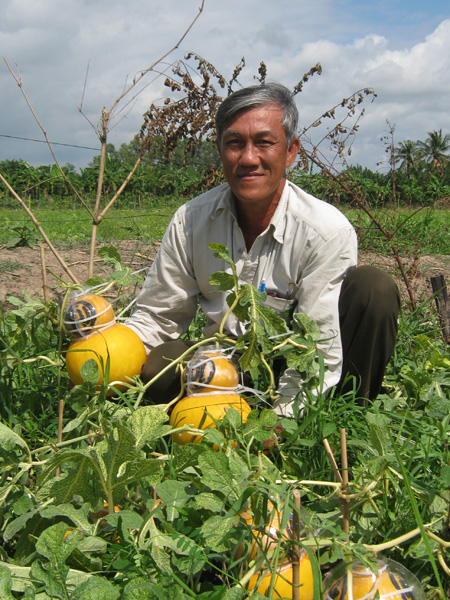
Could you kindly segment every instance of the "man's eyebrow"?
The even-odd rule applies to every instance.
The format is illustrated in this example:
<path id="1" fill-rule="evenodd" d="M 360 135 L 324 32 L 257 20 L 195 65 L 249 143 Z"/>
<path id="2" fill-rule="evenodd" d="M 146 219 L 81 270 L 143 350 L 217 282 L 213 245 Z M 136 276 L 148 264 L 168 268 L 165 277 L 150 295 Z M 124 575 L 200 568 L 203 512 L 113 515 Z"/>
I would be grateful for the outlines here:
<path id="1" fill-rule="evenodd" d="M 269 130 L 264 130 L 258 131 L 255 135 L 255 137 L 273 136 L 276 137 L 276 133 L 272 130 L 268 129 Z M 235 135 L 241 137 L 242 137 L 242 133 L 238 131 L 233 129 L 226 129 L 223 133 L 223 137 L 227 135 Z"/>

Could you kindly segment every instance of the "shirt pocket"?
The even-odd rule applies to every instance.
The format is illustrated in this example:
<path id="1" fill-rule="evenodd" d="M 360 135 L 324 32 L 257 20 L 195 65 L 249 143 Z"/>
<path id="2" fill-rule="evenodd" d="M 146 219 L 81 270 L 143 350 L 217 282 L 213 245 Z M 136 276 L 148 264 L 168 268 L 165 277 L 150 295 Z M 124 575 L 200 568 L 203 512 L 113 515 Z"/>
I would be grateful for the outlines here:
<path id="1" fill-rule="evenodd" d="M 280 316 L 288 322 L 290 321 L 294 312 L 296 304 L 296 300 L 292 299 L 282 298 L 277 296 L 267 295 L 264 305 L 271 307 L 275 312 L 279 316 Z"/>

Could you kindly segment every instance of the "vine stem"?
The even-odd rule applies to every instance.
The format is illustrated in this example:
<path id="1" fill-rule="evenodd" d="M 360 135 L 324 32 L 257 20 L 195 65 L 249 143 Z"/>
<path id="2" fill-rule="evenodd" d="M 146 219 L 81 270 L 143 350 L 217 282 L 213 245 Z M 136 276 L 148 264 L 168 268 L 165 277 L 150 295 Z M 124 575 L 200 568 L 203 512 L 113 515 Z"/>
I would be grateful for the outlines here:
<path id="1" fill-rule="evenodd" d="M 59 442 L 55 444 L 51 444 L 32 450 L 30 454 L 36 454 L 50 450 L 64 448 L 65 446 L 69 446 L 74 443 L 85 440 L 92 437 L 92 432 L 82 436 Z"/>
<path id="2" fill-rule="evenodd" d="M 220 324 L 219 331 L 220 336 L 225 334 L 223 332 L 225 324 L 228 318 L 232 313 L 234 309 L 237 305 L 244 293 L 242 290 L 239 294 L 237 292 L 235 298 L 233 302 L 226 312 Z"/>
<path id="3" fill-rule="evenodd" d="M 145 384 L 141 393 L 135 402 L 134 409 L 137 409 L 142 401 L 143 395 L 148 388 L 162 375 L 170 369 L 176 365 L 180 364 L 185 358 L 198 348 L 209 343 L 217 341 L 219 339 L 215 336 L 202 340 L 195 344 L 189 348 L 182 354 L 176 359 L 170 362 L 167 366 L 160 370 L 158 374 Z"/>

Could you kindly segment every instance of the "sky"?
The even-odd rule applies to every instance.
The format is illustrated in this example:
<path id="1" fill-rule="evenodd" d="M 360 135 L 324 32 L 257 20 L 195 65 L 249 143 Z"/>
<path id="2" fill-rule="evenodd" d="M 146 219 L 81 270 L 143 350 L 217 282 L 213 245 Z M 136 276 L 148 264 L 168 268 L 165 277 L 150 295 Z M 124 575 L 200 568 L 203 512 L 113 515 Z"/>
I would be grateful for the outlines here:
<path id="1" fill-rule="evenodd" d="M 267 65 L 267 79 L 281 82 L 291 89 L 313 65 L 320 62 L 323 74 L 312 77 L 297 96 L 301 128 L 311 125 L 325 112 L 359 89 L 373 88 L 377 97 L 365 99 L 349 162 L 376 170 L 386 169 L 387 154 L 385 138 L 393 128 L 394 142 L 425 140 L 429 132 L 442 129 L 443 134 L 450 133 L 450 0 L 204 0 L 203 11 L 183 41 L 158 66 L 158 70 L 170 75 L 172 67 L 190 51 L 210 61 L 227 80 L 243 56 L 247 65 L 238 79 L 242 85 L 253 85 L 261 60 Z M 99 153 L 100 143 L 96 132 L 103 106 L 108 109 L 134 77 L 174 47 L 198 13 L 202 0 L 134 0 L 130 2 L 115 0 L 0 0 L 0 107 L 0 160 L 21 159 L 34 166 L 52 164 L 53 160 L 37 119 L 51 141 L 59 163 L 84 168 Z M 166 76 L 153 72 L 148 74 L 115 117 L 107 140 L 117 148 L 123 143 L 129 143 L 140 128 L 145 110 L 154 102 L 162 102 L 169 93 L 163 83 Z M 323 137 L 326 123 L 310 130 L 314 141 Z M 19 77 L 32 109 L 28 105 L 7 65 Z"/>

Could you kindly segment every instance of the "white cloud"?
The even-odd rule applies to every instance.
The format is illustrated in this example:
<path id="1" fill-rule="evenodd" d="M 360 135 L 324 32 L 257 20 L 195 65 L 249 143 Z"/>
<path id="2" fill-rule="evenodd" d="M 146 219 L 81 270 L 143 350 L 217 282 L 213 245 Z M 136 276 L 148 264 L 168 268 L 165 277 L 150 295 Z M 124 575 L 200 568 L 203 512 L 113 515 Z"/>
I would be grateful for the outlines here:
<path id="1" fill-rule="evenodd" d="M 378 139 L 386 132 L 386 118 L 396 124 L 396 139 L 425 139 L 427 131 L 440 128 L 450 133 L 448 102 L 450 90 L 450 19 L 444 20 L 422 39 L 403 44 L 379 19 L 371 31 L 372 22 L 358 23 L 352 0 L 318 0 L 314 3 L 262 0 L 206 0 L 204 12 L 181 46 L 165 61 L 168 65 L 191 49 L 212 62 L 224 76 L 229 77 L 243 55 L 247 64 L 241 78 L 242 84 L 252 84 L 261 60 L 267 64 L 269 77 L 292 87 L 312 65 L 321 62 L 324 74 L 312 78 L 298 97 L 302 123 L 310 123 L 345 96 L 362 87 L 373 87 L 378 95 L 374 103 L 365 103 L 366 112 L 354 145 L 352 160 L 373 168 L 384 152 Z M 12 66 L 18 65 L 27 94 L 50 138 L 56 141 L 97 147 L 99 143 L 87 121 L 78 112 L 87 66 L 89 71 L 83 106 L 86 116 L 96 125 L 104 105 L 108 108 L 132 77 L 174 45 L 197 13 L 201 0 L 135 0 L 131 3 L 109 0 L 10 0 L 5 4 L 0 25 L 0 49 Z M 0 133 L 33 138 L 42 136 L 7 68 L 3 63 L 0 68 L 0 88 L 2 92 L 2 110 L 0 114 Z M 162 79 L 145 78 L 148 84 L 124 119 L 111 132 L 109 140 L 117 146 L 130 140 L 139 129 L 143 113 L 150 103 L 166 93 Z M 0 159 L 21 157 L 33 164 L 51 163 L 51 156 L 43 145 L 0 138 Z M 85 165 L 94 153 L 57 147 L 61 161 Z"/>

